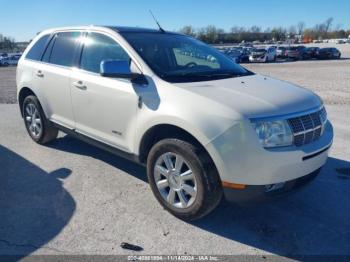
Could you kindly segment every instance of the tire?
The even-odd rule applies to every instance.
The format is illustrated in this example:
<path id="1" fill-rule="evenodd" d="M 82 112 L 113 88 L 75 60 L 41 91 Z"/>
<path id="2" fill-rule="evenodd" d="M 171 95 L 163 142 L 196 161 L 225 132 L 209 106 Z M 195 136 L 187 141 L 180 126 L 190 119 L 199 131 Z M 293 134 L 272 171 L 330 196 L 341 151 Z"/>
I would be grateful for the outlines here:
<path id="1" fill-rule="evenodd" d="M 222 198 L 222 190 L 221 181 L 214 165 L 207 153 L 191 144 L 187 142 L 177 139 L 164 139 L 154 145 L 149 153 L 147 161 L 147 173 L 149 182 L 152 190 L 157 200 L 165 209 L 178 218 L 189 221 L 198 219 L 210 213 L 220 202 Z M 172 167 L 174 174 L 165 172 L 163 168 L 167 169 L 164 159 L 170 159 Z M 176 163 L 178 159 L 183 159 L 182 169 L 176 174 Z M 193 175 L 192 180 L 182 180 L 185 173 Z M 193 188 L 195 192 L 181 189 L 189 186 Z M 175 188 L 174 183 L 176 175 L 179 188 Z M 159 189 L 156 183 L 164 185 Z M 185 200 L 181 201 L 180 195 Z M 182 203 L 188 201 L 185 205 Z M 162 170 L 163 172 L 155 171 Z M 193 194 L 186 194 L 190 192 Z M 171 201 L 166 199 L 173 199 Z"/>
<path id="2" fill-rule="evenodd" d="M 33 140 L 34 141 L 39 144 L 44 144 L 48 143 L 57 138 L 58 133 L 58 129 L 52 126 L 46 117 L 41 106 L 39 101 L 36 96 L 30 95 L 25 98 L 23 102 L 22 109 L 24 122 L 28 133 Z"/>

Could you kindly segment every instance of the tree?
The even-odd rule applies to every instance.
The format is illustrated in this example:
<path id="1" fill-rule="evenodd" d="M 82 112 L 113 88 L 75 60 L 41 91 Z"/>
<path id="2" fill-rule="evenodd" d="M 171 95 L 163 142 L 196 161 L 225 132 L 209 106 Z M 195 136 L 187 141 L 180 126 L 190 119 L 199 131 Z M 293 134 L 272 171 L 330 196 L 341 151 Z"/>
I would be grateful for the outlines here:
<path id="1" fill-rule="evenodd" d="M 273 28 L 271 31 L 271 36 L 275 41 L 279 41 L 287 39 L 286 38 L 286 33 L 287 33 L 285 29 L 281 27 L 277 27 L 279 28 Z"/>
<path id="2" fill-rule="evenodd" d="M 217 42 L 219 38 L 219 34 L 223 31 L 222 29 L 218 29 L 214 26 L 213 25 L 209 25 L 209 26 L 200 29 L 198 34 L 198 38 L 203 41 L 212 44 Z"/>
<path id="3" fill-rule="evenodd" d="M 233 26 L 230 31 L 232 34 L 236 34 L 241 33 L 245 31 L 245 28 L 244 27 L 234 26 Z"/>
<path id="4" fill-rule="evenodd" d="M 334 20 L 333 17 L 331 17 L 327 19 L 324 23 L 325 27 L 325 31 L 326 33 L 329 32 L 332 26 L 333 20 Z"/>
<path id="5" fill-rule="evenodd" d="M 196 37 L 197 34 L 195 29 L 190 25 L 186 25 L 188 26 L 185 26 L 178 31 L 182 33 L 184 34 L 187 35 L 194 37 Z"/>
<path id="6" fill-rule="evenodd" d="M 301 35 L 303 35 L 305 28 L 305 22 L 300 21 L 297 25 L 298 34 Z"/>
<path id="7" fill-rule="evenodd" d="M 288 32 L 291 36 L 293 36 L 297 34 L 297 30 L 295 26 L 293 25 L 289 27 Z"/>
<path id="8" fill-rule="evenodd" d="M 250 28 L 250 32 L 255 33 L 260 33 L 261 32 L 261 28 L 260 27 L 255 25 L 256 26 L 253 26 Z"/>
<path id="9" fill-rule="evenodd" d="M 4 36 L 0 34 L 0 49 L 2 49 L 13 50 L 16 46 L 15 39 L 13 38 Z"/>

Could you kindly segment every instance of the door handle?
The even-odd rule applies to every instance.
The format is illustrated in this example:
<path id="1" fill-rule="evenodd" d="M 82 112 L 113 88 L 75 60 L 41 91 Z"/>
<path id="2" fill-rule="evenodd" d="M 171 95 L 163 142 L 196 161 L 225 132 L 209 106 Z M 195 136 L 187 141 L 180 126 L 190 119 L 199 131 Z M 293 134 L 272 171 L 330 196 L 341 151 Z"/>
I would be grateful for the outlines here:
<path id="1" fill-rule="evenodd" d="M 78 82 L 73 82 L 73 85 L 77 88 L 81 90 L 87 90 L 87 88 L 83 83 L 82 81 L 76 81 Z"/>
<path id="2" fill-rule="evenodd" d="M 38 70 L 36 74 L 38 77 L 44 77 L 44 75 L 41 70 Z"/>

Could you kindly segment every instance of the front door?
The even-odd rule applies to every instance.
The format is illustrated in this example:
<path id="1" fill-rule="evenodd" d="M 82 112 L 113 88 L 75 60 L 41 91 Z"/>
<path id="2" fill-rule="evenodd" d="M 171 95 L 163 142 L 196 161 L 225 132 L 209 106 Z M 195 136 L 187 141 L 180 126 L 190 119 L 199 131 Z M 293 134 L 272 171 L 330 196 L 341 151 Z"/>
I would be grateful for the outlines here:
<path id="1" fill-rule="evenodd" d="M 105 34 L 91 32 L 86 37 L 81 55 L 80 68 L 74 71 L 71 80 L 71 92 L 73 108 L 76 124 L 76 131 L 83 134 L 128 152 L 132 151 L 132 143 L 135 131 L 136 115 L 138 107 L 138 97 L 130 80 L 110 78 L 100 76 L 100 63 L 104 60 L 112 59 L 115 60 L 130 60 L 129 56 L 117 42 Z"/>

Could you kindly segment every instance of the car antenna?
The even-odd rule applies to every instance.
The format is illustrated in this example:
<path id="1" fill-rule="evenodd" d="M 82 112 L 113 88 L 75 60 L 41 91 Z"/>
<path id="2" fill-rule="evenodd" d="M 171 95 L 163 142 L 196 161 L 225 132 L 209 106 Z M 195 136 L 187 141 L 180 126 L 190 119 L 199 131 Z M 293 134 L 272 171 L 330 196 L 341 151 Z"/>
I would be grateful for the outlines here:
<path id="1" fill-rule="evenodd" d="M 161 26 L 155 17 L 151 10 L 149 10 L 150 13 L 154 20 L 158 26 L 160 31 L 163 33 L 165 33 L 165 31 Z"/>

